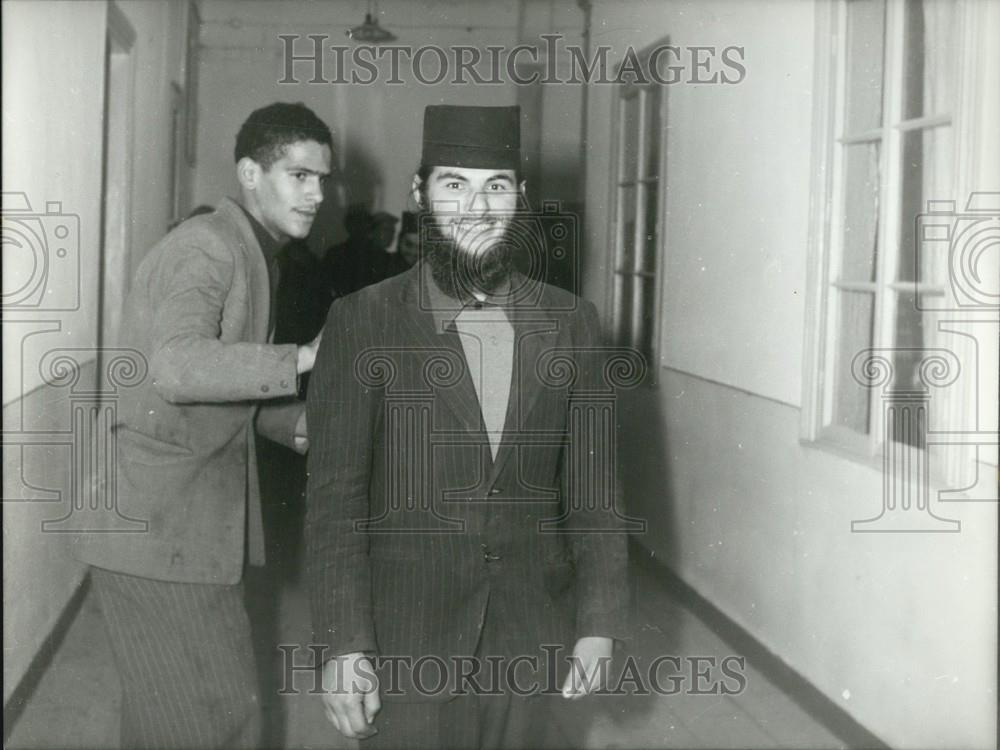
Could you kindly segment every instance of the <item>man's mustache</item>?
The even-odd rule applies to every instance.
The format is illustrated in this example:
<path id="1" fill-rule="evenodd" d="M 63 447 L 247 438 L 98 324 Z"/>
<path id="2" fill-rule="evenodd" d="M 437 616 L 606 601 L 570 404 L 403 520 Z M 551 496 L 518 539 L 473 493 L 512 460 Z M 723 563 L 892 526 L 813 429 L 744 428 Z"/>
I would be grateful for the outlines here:
<path id="1" fill-rule="evenodd" d="M 421 243 L 420 254 L 430 265 L 433 278 L 441 290 L 455 299 L 466 300 L 472 297 L 474 291 L 493 292 L 508 279 L 513 268 L 513 254 L 508 238 L 509 227 L 505 229 L 504 237 L 491 239 L 488 247 L 467 249 L 457 243 L 451 234 L 434 222 L 429 225 Z"/>

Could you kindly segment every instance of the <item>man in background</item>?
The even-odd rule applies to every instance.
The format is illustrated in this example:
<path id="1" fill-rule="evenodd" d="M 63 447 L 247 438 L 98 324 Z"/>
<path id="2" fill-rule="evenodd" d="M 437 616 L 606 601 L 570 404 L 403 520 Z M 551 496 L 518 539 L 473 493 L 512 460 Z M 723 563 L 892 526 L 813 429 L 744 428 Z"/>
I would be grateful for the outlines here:
<path id="1" fill-rule="evenodd" d="M 396 246 L 395 252 L 390 255 L 389 267 L 390 271 L 389 275 L 395 275 L 404 271 L 416 264 L 419 258 L 419 231 L 418 214 L 405 210 L 402 214 L 401 224 Z"/>
<path id="2" fill-rule="evenodd" d="M 332 247 L 327 251 L 324 262 L 332 296 L 336 298 L 346 296 L 391 276 L 389 249 L 395 237 L 395 227 L 398 222 L 397 217 L 382 210 L 372 214 L 364 204 L 354 204 L 348 209 L 343 223 L 348 234 L 346 241 Z"/>

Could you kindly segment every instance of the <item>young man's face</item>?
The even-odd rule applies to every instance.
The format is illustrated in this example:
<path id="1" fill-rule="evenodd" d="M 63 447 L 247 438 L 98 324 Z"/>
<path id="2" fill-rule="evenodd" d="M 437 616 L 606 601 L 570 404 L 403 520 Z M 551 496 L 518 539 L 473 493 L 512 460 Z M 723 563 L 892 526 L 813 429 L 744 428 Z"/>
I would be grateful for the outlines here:
<path id="1" fill-rule="evenodd" d="M 323 197 L 323 181 L 330 174 L 331 152 L 329 146 L 309 140 L 292 143 L 285 147 L 283 155 L 266 170 L 251 160 L 249 165 L 241 165 L 241 180 L 248 209 L 275 238 L 282 241 L 292 238 L 303 239 L 308 235 Z M 250 176 L 243 172 L 244 168 L 250 170 Z"/>
<path id="2" fill-rule="evenodd" d="M 488 251 L 503 239 L 506 230 L 514 215 L 520 190 L 514 170 L 505 169 L 501 170 L 435 166 L 427 178 L 424 190 L 427 207 L 444 235 L 453 240 L 460 251 L 473 255 L 479 255 Z"/>

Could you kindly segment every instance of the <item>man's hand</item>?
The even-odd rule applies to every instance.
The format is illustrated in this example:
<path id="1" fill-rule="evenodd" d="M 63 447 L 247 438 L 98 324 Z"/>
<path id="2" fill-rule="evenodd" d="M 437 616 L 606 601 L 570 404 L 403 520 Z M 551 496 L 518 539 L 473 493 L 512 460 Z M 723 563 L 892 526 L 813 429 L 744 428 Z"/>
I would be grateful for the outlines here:
<path id="1" fill-rule="evenodd" d="M 303 455 L 307 452 L 309 444 L 307 434 L 307 429 L 306 412 L 304 408 L 296 422 L 294 429 L 293 439 L 294 443 L 294 448 L 296 452 Z"/>
<path id="2" fill-rule="evenodd" d="M 325 663 L 322 676 L 323 702 L 327 718 L 344 737 L 362 740 L 378 732 L 372 724 L 381 707 L 377 677 L 370 661 L 363 653 L 357 652 L 333 658 Z"/>
<path id="3" fill-rule="evenodd" d="M 613 639 L 608 637 L 591 636 L 578 639 L 574 647 L 570 671 L 562 687 L 562 696 L 567 699 L 576 700 L 605 686 L 613 651 Z"/>
<path id="4" fill-rule="evenodd" d="M 322 330 L 314 340 L 306 344 L 299 346 L 297 350 L 297 361 L 296 366 L 297 370 L 297 374 L 303 374 L 311 371 L 314 365 L 317 352 L 321 342 L 322 336 Z"/>

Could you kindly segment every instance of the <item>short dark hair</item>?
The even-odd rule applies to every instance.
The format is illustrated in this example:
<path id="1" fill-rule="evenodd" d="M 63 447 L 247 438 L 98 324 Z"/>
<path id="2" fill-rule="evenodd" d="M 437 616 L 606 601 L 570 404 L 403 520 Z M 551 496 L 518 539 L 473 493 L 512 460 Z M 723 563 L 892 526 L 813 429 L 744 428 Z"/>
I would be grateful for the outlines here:
<path id="1" fill-rule="evenodd" d="M 286 146 L 301 141 L 313 141 L 333 147 L 331 133 L 327 125 L 302 103 L 277 102 L 252 112 L 237 133 L 234 155 L 236 163 L 245 157 L 249 157 L 266 169 L 283 156 Z"/>

